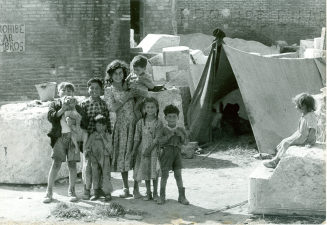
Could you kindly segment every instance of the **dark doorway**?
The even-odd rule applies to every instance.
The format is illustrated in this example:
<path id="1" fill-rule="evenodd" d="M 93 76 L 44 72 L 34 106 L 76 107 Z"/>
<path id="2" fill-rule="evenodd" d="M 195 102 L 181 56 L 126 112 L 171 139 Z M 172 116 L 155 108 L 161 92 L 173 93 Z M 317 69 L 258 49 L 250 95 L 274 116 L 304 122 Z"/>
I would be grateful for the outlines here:
<path id="1" fill-rule="evenodd" d="M 139 43 L 141 41 L 143 34 L 143 6 L 144 8 L 143 0 L 130 0 L 130 5 L 131 23 L 131 29 L 135 30 L 134 31 L 134 38 L 135 42 Z"/>

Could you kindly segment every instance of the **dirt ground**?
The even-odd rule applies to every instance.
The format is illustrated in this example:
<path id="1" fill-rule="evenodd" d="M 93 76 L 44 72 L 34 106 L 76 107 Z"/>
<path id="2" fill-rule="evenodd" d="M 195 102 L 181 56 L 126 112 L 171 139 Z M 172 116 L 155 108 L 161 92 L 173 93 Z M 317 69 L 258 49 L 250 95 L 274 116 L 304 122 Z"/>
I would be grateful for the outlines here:
<path id="1" fill-rule="evenodd" d="M 204 154 L 197 156 L 192 159 L 185 159 L 183 173 L 184 185 L 186 189 L 186 196 L 190 202 L 189 206 L 180 205 L 177 201 L 178 193 L 172 172 L 170 175 L 167 186 L 167 204 L 159 205 L 152 201 L 146 202 L 140 199 L 122 199 L 118 198 L 122 185 L 119 173 L 112 173 L 114 190 L 112 202 L 117 202 L 126 208 L 143 212 L 141 220 L 135 220 L 122 217 L 101 217 L 85 216 L 79 219 L 65 219 L 55 217 L 52 212 L 60 203 L 66 203 L 85 211 L 90 211 L 97 205 L 104 205 L 103 199 L 94 202 L 81 200 L 77 203 L 69 203 L 67 195 L 67 179 L 57 182 L 54 192 L 55 202 L 48 204 L 42 204 L 46 189 L 45 185 L 28 186 L 20 185 L 0 185 L 0 223 L 17 224 L 31 223 L 36 224 L 81 224 L 85 223 L 90 224 L 261 224 L 274 223 L 303 224 L 322 223 L 326 219 L 317 217 L 296 217 L 256 216 L 248 214 L 247 210 L 248 204 L 242 206 L 205 216 L 205 212 L 245 201 L 248 196 L 248 177 L 255 168 L 262 161 L 257 161 L 252 157 L 256 152 L 254 143 L 251 137 L 243 137 L 219 143 L 213 153 L 208 157 Z M 78 197 L 82 195 L 82 184 L 80 178 L 76 188 Z M 140 189 L 142 194 L 145 194 L 145 186 L 142 182 Z M 133 183 L 131 172 L 129 178 L 131 188 Z"/>

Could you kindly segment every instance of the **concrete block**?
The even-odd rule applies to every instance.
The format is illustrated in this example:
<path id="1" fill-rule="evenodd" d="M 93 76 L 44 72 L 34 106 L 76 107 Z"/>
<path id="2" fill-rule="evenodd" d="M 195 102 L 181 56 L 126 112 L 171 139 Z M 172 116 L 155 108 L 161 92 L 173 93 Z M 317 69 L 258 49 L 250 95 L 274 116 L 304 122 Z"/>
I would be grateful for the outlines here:
<path id="1" fill-rule="evenodd" d="M 326 193 L 325 150 L 325 145 L 317 144 L 311 148 L 296 146 L 291 146 L 286 153 L 275 170 L 266 168 L 261 164 L 250 176 L 249 199 L 249 213 L 256 214 L 280 214 L 291 215 L 295 214 L 300 215 L 325 215 L 326 211 Z"/>
<path id="2" fill-rule="evenodd" d="M 52 161 L 51 157 L 52 149 L 50 145 L 50 138 L 46 135 L 50 131 L 51 125 L 47 118 L 48 107 L 51 102 L 45 102 L 39 105 L 32 101 L 33 102 L 23 102 L 19 103 L 2 105 L 0 109 L 0 172 L 0 183 L 33 184 L 42 184 L 47 183 L 48 174 Z M 68 170 L 64 162 L 57 177 L 58 178 L 68 177 Z M 78 163 L 78 170 L 81 171 L 81 163 Z M 82 101 L 85 97 L 77 99 Z"/>
<path id="3" fill-rule="evenodd" d="M 300 40 L 300 44 L 299 57 L 302 58 L 304 57 L 304 53 L 305 49 L 310 48 L 314 48 L 314 39 L 309 39 L 307 40 Z"/>
<path id="4" fill-rule="evenodd" d="M 314 38 L 314 48 L 317 49 L 321 49 L 322 39 L 321 37 L 317 37 L 319 38 Z"/>
<path id="5" fill-rule="evenodd" d="M 195 91 L 197 87 L 202 75 L 203 71 L 205 67 L 205 65 L 203 64 L 192 64 L 194 65 L 190 65 L 191 78 L 193 83 L 193 88 Z M 191 90 L 191 94 L 193 97 L 192 89 L 190 86 Z"/>
<path id="6" fill-rule="evenodd" d="M 177 122 L 178 126 L 180 126 L 184 127 L 184 121 L 183 106 L 181 94 L 180 90 L 176 88 L 172 88 L 164 91 L 158 92 L 149 92 L 149 97 L 153 97 L 157 99 L 159 104 L 159 118 L 164 122 L 162 123 L 166 124 L 164 117 L 163 111 L 166 106 L 170 104 L 172 104 L 179 108 L 179 112 L 180 110 L 179 118 Z"/>
<path id="7" fill-rule="evenodd" d="M 174 86 L 178 87 L 183 86 L 189 86 L 190 78 L 190 70 L 180 70 L 176 71 L 173 71 L 165 73 L 167 74 L 166 79 L 169 82 L 165 85 L 168 86 Z"/>
<path id="8" fill-rule="evenodd" d="M 165 65 L 177 65 L 180 70 L 186 70 L 190 68 L 190 51 L 188 47 L 184 46 L 179 46 L 175 47 L 163 48 L 163 56 Z"/>
<path id="9" fill-rule="evenodd" d="M 162 52 L 162 49 L 167 47 L 178 46 L 180 41 L 180 37 L 178 36 L 162 34 L 148 34 L 139 44 L 137 47 L 141 47 L 145 53 L 150 52 L 155 52 L 159 53 Z"/>
<path id="10" fill-rule="evenodd" d="M 194 61 L 194 63 L 192 60 L 192 64 L 194 64 L 195 61 L 195 64 L 206 64 L 206 62 L 208 58 L 208 56 L 204 55 L 202 51 L 200 50 L 193 50 L 189 52 L 191 53 L 190 54 Z"/>
<path id="11" fill-rule="evenodd" d="M 154 66 L 162 66 L 164 65 L 163 54 L 161 53 L 157 54 L 156 56 L 152 57 L 148 60 L 151 65 Z"/>
<path id="12" fill-rule="evenodd" d="M 153 80 L 156 81 L 164 81 L 166 80 L 167 72 L 176 71 L 178 70 L 178 66 L 154 66 L 152 67 L 153 75 Z"/>
<path id="13" fill-rule="evenodd" d="M 304 50 L 303 57 L 304 58 L 316 58 L 323 57 L 324 53 L 324 51 L 322 50 L 317 49 L 313 48 L 307 48 Z"/>

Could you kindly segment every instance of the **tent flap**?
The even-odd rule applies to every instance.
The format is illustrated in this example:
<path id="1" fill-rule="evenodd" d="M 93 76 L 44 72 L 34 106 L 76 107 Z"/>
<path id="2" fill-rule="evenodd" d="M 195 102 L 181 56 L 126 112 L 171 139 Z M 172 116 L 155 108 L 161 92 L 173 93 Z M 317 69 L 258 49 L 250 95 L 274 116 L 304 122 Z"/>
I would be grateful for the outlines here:
<path id="1" fill-rule="evenodd" d="M 319 69 L 317 67 L 314 59 L 289 59 L 269 58 L 243 52 L 229 46 L 225 45 L 223 46 L 234 73 L 243 99 L 258 147 L 260 152 L 273 153 L 276 145 L 284 138 L 292 134 L 297 128 L 298 122 L 300 115 L 292 102 L 292 98 L 299 93 L 306 92 L 313 94 L 318 94 L 323 86 Z"/>

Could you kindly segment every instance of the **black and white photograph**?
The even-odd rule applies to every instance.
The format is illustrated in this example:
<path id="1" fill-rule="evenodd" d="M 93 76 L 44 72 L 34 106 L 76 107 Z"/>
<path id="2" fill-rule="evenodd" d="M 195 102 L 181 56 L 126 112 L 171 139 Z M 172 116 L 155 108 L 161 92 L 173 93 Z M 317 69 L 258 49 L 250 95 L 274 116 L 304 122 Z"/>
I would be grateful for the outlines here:
<path id="1" fill-rule="evenodd" d="M 233 224 L 326 224 L 326 0 L 0 0 L 0 224 L 52 224 L 162 225 Z"/>

